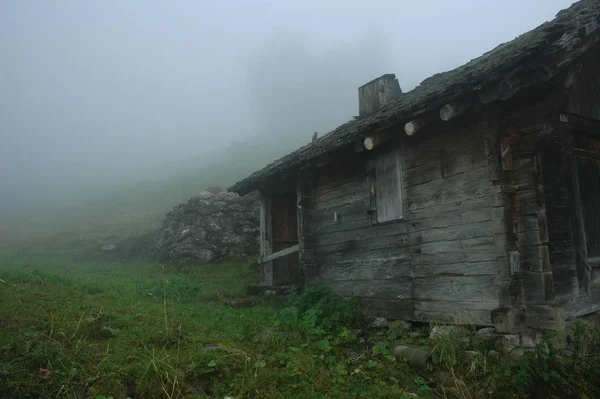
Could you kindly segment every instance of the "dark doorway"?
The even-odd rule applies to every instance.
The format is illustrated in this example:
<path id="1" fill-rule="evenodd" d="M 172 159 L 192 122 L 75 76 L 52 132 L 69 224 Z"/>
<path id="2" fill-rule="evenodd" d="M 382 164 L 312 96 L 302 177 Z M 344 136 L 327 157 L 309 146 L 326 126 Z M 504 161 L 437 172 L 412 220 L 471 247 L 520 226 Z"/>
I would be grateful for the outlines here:
<path id="1" fill-rule="evenodd" d="M 297 216 L 296 191 L 272 197 L 271 201 L 272 223 L 272 252 L 275 253 L 287 248 L 298 245 L 298 229 Z M 295 284 L 300 282 L 300 276 L 298 252 L 295 252 L 273 260 L 273 285 L 280 285 Z"/>

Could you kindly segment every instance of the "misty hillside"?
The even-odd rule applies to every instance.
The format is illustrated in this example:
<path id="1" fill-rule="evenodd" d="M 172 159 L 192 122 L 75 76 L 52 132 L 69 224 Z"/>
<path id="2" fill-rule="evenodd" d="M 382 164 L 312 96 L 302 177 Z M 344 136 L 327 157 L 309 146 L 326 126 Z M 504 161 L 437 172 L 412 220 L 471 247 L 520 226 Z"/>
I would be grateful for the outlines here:
<path id="1" fill-rule="evenodd" d="M 165 214 L 178 204 L 184 202 L 204 189 L 215 186 L 226 188 L 248 174 L 263 167 L 268 163 L 308 142 L 312 138 L 308 134 L 303 137 L 289 138 L 270 141 L 270 145 L 252 140 L 230 144 L 226 149 L 219 151 L 208 158 L 186 160 L 185 165 L 181 165 L 166 178 L 132 183 L 108 190 L 104 193 L 86 199 L 26 212 L 4 213 L 0 225 L 0 246 L 36 245 L 56 247 L 87 246 L 96 244 L 98 240 L 108 241 L 139 234 L 159 226 Z"/>

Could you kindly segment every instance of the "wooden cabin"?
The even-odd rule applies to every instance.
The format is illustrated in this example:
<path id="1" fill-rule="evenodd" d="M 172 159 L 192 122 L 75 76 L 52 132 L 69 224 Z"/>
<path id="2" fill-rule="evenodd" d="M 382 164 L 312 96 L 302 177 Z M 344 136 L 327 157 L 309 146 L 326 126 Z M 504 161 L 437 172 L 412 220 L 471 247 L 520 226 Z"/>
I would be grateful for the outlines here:
<path id="1" fill-rule="evenodd" d="M 338 292 L 361 297 L 364 311 L 371 315 L 425 322 L 455 322 L 495 326 L 499 332 L 518 332 L 525 328 L 560 329 L 567 320 L 600 310 L 600 1 L 579 1 L 556 15 L 556 18 L 456 69 L 430 77 L 410 92 L 403 93 L 394 74 L 387 74 L 359 88 L 359 116 L 235 184 L 230 190 L 244 195 L 257 190 L 261 192 L 261 247 L 262 283 L 267 286 L 314 283 L 326 284 Z"/>

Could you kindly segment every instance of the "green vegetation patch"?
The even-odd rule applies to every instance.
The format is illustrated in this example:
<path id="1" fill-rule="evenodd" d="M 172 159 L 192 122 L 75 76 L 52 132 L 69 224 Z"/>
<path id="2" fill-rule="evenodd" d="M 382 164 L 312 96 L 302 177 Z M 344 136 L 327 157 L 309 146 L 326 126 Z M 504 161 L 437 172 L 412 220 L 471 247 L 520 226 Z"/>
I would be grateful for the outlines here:
<path id="1" fill-rule="evenodd" d="M 177 264 L 168 266 L 149 262 L 112 263 L 108 261 L 79 260 L 50 253 L 3 253 L 0 257 L 0 398 L 206 398 L 365 398 L 452 397 L 463 398 L 496 397 L 597 397 L 600 371 L 600 335 L 597 328 L 578 325 L 574 330 L 573 354 L 566 358 L 551 336 L 535 349 L 511 364 L 489 360 L 490 343 L 478 343 L 471 332 L 457 328 L 430 340 L 423 330 L 406 331 L 401 323 L 392 323 L 386 328 L 370 330 L 365 329 L 356 299 L 342 297 L 321 286 L 308 286 L 301 295 L 292 290 L 286 298 L 269 296 L 246 297 L 244 286 L 257 283 L 257 270 L 248 262 L 232 261 L 208 265 Z M 392 350 L 399 344 L 409 345 L 429 351 L 427 362 L 421 368 L 396 359 Z"/>

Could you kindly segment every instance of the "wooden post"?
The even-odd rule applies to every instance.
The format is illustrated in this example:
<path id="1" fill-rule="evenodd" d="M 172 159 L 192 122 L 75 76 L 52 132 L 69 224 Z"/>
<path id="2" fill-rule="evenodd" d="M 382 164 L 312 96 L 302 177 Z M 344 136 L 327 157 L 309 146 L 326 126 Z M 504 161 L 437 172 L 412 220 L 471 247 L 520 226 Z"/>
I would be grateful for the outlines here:
<path id="1" fill-rule="evenodd" d="M 485 115 L 485 134 L 484 139 L 489 180 L 492 187 L 492 230 L 494 242 L 496 269 L 498 286 L 497 291 L 499 308 L 492 312 L 492 321 L 498 331 L 504 333 L 512 333 L 524 328 L 523 304 L 524 298 L 520 262 L 520 253 L 515 244 L 517 239 L 514 234 L 512 201 L 513 191 L 510 175 L 502 171 L 501 164 L 501 147 L 502 117 L 497 109 L 493 109 Z"/>
<path id="2" fill-rule="evenodd" d="M 260 198 L 260 258 L 267 256 L 272 254 L 272 225 L 271 202 L 262 192 Z M 261 263 L 261 283 L 265 286 L 273 286 L 273 260 Z"/>
<path id="3" fill-rule="evenodd" d="M 580 292 L 588 292 L 590 281 L 590 268 L 588 264 L 587 243 L 585 227 L 583 217 L 583 211 L 581 205 L 581 195 L 579 183 L 578 168 L 576 157 L 573 155 L 574 141 L 572 130 L 568 122 L 568 118 L 562 118 L 566 120 L 557 122 L 555 130 L 562 138 L 563 148 L 568 155 L 568 171 L 567 175 L 570 182 L 569 189 L 571 216 L 574 223 L 574 235 L 576 255 L 576 269 Z"/>
<path id="4" fill-rule="evenodd" d="M 314 255 L 314 234 L 312 220 L 312 207 L 314 199 L 314 170 L 304 170 L 300 172 L 297 185 L 297 217 L 298 233 L 299 263 L 303 276 L 304 284 L 311 282 L 317 277 L 317 267 Z"/>

